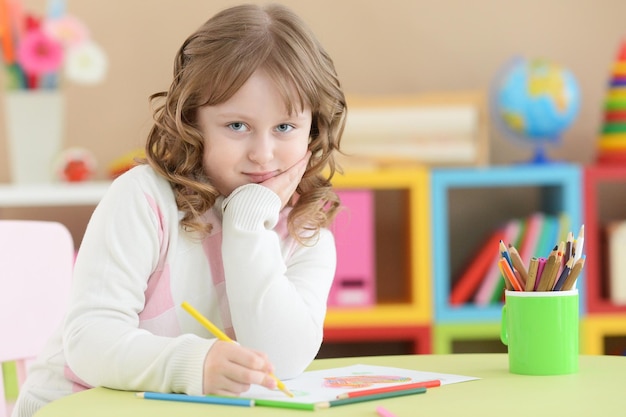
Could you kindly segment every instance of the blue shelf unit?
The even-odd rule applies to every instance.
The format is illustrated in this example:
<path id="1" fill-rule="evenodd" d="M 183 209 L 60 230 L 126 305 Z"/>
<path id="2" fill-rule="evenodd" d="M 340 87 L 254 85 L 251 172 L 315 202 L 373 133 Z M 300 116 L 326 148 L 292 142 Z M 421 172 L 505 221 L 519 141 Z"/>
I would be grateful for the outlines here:
<path id="1" fill-rule="evenodd" d="M 548 163 L 467 168 L 434 168 L 431 173 L 433 269 L 434 279 L 433 291 L 435 320 L 439 323 L 486 322 L 500 321 L 502 303 L 495 303 L 480 307 L 470 303 L 457 306 L 450 305 L 449 298 L 454 278 L 458 277 L 469 259 L 484 242 L 486 234 L 510 219 L 526 217 L 537 210 L 555 216 L 563 212 L 568 215 L 572 231 L 576 234 L 582 223 L 582 171 L 578 165 L 562 163 L 546 164 Z M 585 312 L 585 282 L 583 273 L 578 282 L 581 315 Z"/>

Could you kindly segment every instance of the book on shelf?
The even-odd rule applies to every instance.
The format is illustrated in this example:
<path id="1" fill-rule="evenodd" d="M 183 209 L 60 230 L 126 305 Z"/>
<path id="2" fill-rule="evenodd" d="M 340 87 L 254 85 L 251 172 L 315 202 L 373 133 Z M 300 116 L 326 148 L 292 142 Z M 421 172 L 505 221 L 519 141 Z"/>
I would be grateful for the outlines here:
<path id="1" fill-rule="evenodd" d="M 538 244 L 534 256 L 539 257 L 547 257 L 548 255 L 553 249 L 557 240 L 559 231 L 558 228 L 558 221 L 556 216 L 552 215 L 545 215 L 542 229 L 539 238 Z"/>
<path id="2" fill-rule="evenodd" d="M 626 299 L 626 220 L 609 223 L 606 229 L 608 251 L 609 281 L 609 290 L 611 302 L 618 305 L 626 305 Z"/>
<path id="3" fill-rule="evenodd" d="M 461 305 L 467 302 L 472 298 L 497 254 L 498 243 L 505 238 L 504 228 L 502 227 L 494 230 L 487 238 L 484 243 L 473 257 L 461 276 L 457 279 L 452 288 L 449 300 L 450 305 L 456 306 Z"/>
<path id="4" fill-rule="evenodd" d="M 519 251 L 520 257 L 527 267 L 531 258 L 537 255 L 537 248 L 544 222 L 545 216 L 543 212 L 533 212 L 526 220 L 526 226 L 524 235 L 519 246 Z"/>

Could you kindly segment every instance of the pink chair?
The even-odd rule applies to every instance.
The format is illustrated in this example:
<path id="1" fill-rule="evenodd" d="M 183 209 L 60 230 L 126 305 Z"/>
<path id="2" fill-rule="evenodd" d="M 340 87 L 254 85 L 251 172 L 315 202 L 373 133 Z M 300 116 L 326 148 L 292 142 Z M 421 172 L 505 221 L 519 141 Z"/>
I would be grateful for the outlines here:
<path id="1" fill-rule="evenodd" d="M 18 388 L 23 383 L 26 375 L 28 362 L 36 357 L 42 350 L 47 340 L 62 321 L 69 297 L 74 257 L 74 247 L 72 237 L 65 226 L 57 222 L 16 220 L 0 220 L 0 362 L 15 361 L 17 370 Z M 6 400 L 1 366 L 0 369 L 0 417 L 8 416 L 13 406 L 12 402 Z"/>

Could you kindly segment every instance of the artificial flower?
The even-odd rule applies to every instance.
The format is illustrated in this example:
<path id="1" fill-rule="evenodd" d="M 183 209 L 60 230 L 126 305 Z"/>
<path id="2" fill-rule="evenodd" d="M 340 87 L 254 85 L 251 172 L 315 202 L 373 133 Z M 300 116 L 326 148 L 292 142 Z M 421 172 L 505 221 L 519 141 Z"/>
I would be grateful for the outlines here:
<path id="1" fill-rule="evenodd" d="M 82 20 L 66 12 L 64 0 L 49 0 L 49 13 L 44 19 L 28 13 L 15 14 L 13 21 L 9 21 L 7 28 L 16 34 L 15 59 L 17 65 L 9 66 L 9 89 L 58 89 L 61 83 L 60 77 L 62 72 L 72 81 L 84 84 L 95 84 L 104 80 L 108 67 L 106 52 L 92 41 L 89 30 Z"/>
<path id="2" fill-rule="evenodd" d="M 63 63 L 63 47 L 61 43 L 51 37 L 42 30 L 38 28 L 27 31 L 17 49 L 17 61 L 27 74 L 39 75 L 54 72 L 59 70 Z"/>
<path id="3" fill-rule="evenodd" d="M 50 20 L 46 20 L 44 23 L 44 31 L 62 43 L 66 47 L 73 47 L 79 45 L 88 40 L 90 36 L 89 31 L 85 24 L 80 20 L 74 16 L 70 15 L 66 15 L 61 17 Z"/>
<path id="4" fill-rule="evenodd" d="M 81 44 L 67 49 L 67 53 L 65 65 L 65 73 L 68 79 L 83 84 L 95 84 L 103 80 L 106 74 L 108 65 L 106 54 L 97 44 L 92 41 L 86 41 Z"/>

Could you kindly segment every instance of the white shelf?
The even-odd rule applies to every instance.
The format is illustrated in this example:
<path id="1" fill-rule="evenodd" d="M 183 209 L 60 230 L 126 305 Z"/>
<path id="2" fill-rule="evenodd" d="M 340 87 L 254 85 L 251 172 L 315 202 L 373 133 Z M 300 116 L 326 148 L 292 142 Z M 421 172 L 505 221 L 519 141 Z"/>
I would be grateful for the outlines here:
<path id="1" fill-rule="evenodd" d="M 94 182 L 72 183 L 25 184 L 0 184 L 0 207 L 4 208 L 13 207 L 35 207 L 96 205 L 104 195 L 110 184 L 108 181 L 92 181 Z"/>

